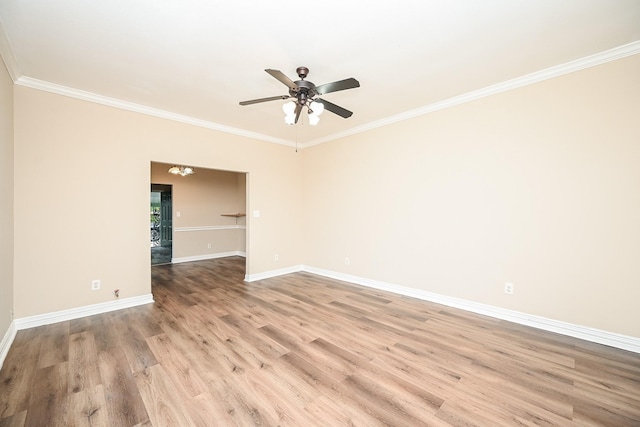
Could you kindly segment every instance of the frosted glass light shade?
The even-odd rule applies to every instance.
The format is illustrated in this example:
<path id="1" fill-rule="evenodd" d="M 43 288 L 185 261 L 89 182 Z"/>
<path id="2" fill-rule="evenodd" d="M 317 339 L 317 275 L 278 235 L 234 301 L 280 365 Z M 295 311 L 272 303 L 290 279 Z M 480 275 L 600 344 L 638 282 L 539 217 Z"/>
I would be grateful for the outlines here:
<path id="1" fill-rule="evenodd" d="M 324 110 L 324 104 L 320 103 L 322 102 L 313 101 L 310 105 L 310 107 L 314 115 L 319 116 Z"/>
<path id="2" fill-rule="evenodd" d="M 295 115 L 293 114 L 287 114 L 285 117 L 285 122 L 287 125 L 291 125 L 295 123 Z"/>
<path id="3" fill-rule="evenodd" d="M 291 115 L 294 113 L 296 104 L 292 101 L 286 102 L 288 103 L 283 104 L 283 112 L 287 115 Z"/>

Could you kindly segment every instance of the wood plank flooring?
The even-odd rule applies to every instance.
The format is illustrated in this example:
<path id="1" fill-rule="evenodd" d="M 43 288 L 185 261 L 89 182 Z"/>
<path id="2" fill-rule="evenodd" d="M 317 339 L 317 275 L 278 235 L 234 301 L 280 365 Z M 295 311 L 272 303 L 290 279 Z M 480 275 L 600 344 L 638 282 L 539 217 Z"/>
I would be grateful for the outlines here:
<path id="1" fill-rule="evenodd" d="M 0 426 L 487 426 L 640 426 L 640 355 L 569 338 L 438 305 L 302 273 L 298 273 L 252 283 L 243 283 L 244 259 L 235 257 L 151 268 L 155 304 L 19 331 L 0 372 Z"/>

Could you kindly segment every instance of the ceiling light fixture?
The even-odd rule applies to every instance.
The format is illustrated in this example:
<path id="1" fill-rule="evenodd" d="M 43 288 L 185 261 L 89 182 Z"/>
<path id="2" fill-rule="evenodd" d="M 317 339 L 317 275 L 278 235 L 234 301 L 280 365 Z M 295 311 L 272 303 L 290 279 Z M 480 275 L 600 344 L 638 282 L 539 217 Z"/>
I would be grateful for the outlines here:
<path id="1" fill-rule="evenodd" d="M 185 176 L 194 174 L 195 172 L 193 168 L 188 166 L 178 166 L 174 165 L 167 171 L 170 173 L 176 175 Z"/>
<path id="2" fill-rule="evenodd" d="M 301 110 L 305 106 L 306 107 L 309 118 L 309 124 L 314 126 L 318 124 L 320 119 L 319 117 L 324 110 L 324 104 L 315 100 L 303 97 L 299 97 L 298 102 L 290 101 L 284 104 L 283 105 L 283 110 L 285 114 L 285 123 L 289 125 L 295 124 L 296 120 L 296 110 L 299 104 Z"/>
<path id="3" fill-rule="evenodd" d="M 294 124 L 295 122 L 295 113 L 296 103 L 292 101 L 290 101 L 284 104 L 283 105 L 283 111 L 285 114 L 285 123 L 289 125 Z"/>
<path id="4" fill-rule="evenodd" d="M 294 82 L 279 70 L 269 69 L 264 70 L 289 88 L 289 94 L 251 100 L 245 101 L 241 101 L 239 105 L 248 105 L 270 101 L 279 100 L 283 100 L 293 98 L 293 100 L 284 104 L 283 109 L 285 116 L 284 120 L 287 125 L 292 125 L 297 123 L 303 109 L 306 108 L 309 116 L 309 125 L 317 125 L 319 122 L 319 116 L 325 109 L 341 117 L 346 118 L 351 117 L 352 112 L 330 102 L 316 97 L 316 96 L 338 91 L 360 87 L 359 83 L 355 78 L 350 78 L 330 83 L 317 86 L 312 82 L 305 80 L 309 72 L 309 68 L 301 66 L 296 69 L 296 71 L 300 80 Z"/>

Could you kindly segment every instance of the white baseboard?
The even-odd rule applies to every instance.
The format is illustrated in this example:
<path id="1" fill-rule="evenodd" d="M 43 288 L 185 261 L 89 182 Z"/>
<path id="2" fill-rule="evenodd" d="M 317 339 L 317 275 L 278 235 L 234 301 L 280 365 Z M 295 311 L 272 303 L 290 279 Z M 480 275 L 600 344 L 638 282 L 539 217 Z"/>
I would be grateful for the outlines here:
<path id="1" fill-rule="evenodd" d="M 10 324 L 8 329 L 0 343 L 0 370 L 2 367 L 4 361 L 15 338 L 16 334 L 15 322 L 13 320 Z"/>
<path id="2" fill-rule="evenodd" d="M 210 254 L 206 254 L 186 257 L 172 258 L 172 263 L 180 263 L 206 260 L 233 256 L 237 256 L 246 257 L 246 253 L 241 251 L 229 251 L 231 252 L 226 252 Z"/>
<path id="3" fill-rule="evenodd" d="M 289 267 L 245 276 L 245 281 L 251 282 L 302 271 L 338 280 L 415 298 L 496 318 L 609 346 L 638 353 L 640 353 L 640 338 L 623 335 L 524 313 L 484 304 L 384 282 L 313 267 L 301 265 Z M 25 329 L 131 307 L 154 302 L 151 294 L 123 299 L 40 315 L 17 319 L 12 322 L 0 345 L 0 369 L 18 330 Z M 245 256 L 235 252 L 229 256 L 236 255 Z"/>
<path id="4" fill-rule="evenodd" d="M 245 282 L 251 282 L 266 279 L 283 275 L 302 271 L 303 267 L 302 265 L 298 265 L 275 270 L 273 270 L 261 273 L 253 274 L 249 275 L 249 274 L 245 275 Z"/>
<path id="5" fill-rule="evenodd" d="M 120 299 L 108 302 L 95 304 L 76 308 L 22 318 L 15 319 L 14 321 L 16 330 L 21 330 L 60 322 L 103 313 L 142 305 L 154 302 L 152 294 L 147 294 L 140 296 Z"/>
<path id="6" fill-rule="evenodd" d="M 542 317 L 453 297 L 447 296 L 426 291 L 360 277 L 303 265 L 301 270 L 307 272 L 334 279 L 411 297 L 452 307 L 544 330 L 637 353 L 640 353 L 640 338 L 623 335 Z"/>

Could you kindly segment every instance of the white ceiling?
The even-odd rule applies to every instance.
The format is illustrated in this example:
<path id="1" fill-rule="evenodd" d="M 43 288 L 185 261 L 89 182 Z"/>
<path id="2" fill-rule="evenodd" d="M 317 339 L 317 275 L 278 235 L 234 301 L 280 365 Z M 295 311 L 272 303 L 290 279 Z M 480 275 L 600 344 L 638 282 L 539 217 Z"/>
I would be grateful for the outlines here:
<path id="1" fill-rule="evenodd" d="M 265 0 L 224 1 L 184 0 L 1 0 L 0 19 L 6 38 L 0 47 L 12 76 L 20 84 L 60 91 L 67 87 L 104 102 L 111 98 L 171 113 L 169 117 L 195 118 L 202 125 L 256 136 L 276 142 L 320 142 L 437 105 L 445 100 L 618 47 L 640 40 L 640 0 L 418 0 L 373 1 L 327 0 L 312 3 Z M 239 107 L 238 101 L 287 94 L 287 87 L 266 73 L 265 68 L 279 69 L 293 80 L 298 80 L 294 69 L 302 64 L 311 70 L 308 79 L 318 85 L 350 77 L 360 80 L 360 88 L 324 95 L 325 99 L 355 112 L 348 120 L 325 111 L 318 126 L 308 126 L 305 116 L 296 126 L 285 126 L 280 101 Z"/>

